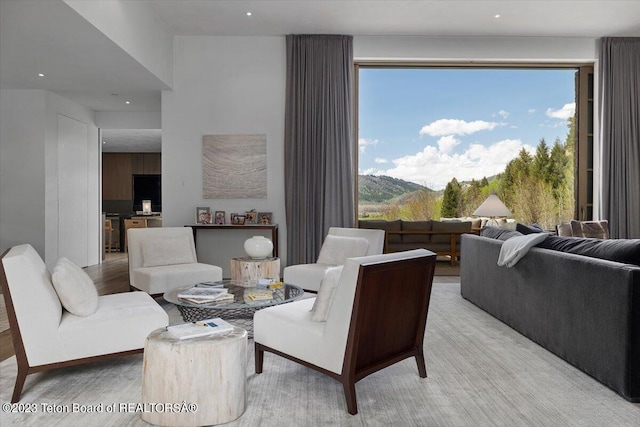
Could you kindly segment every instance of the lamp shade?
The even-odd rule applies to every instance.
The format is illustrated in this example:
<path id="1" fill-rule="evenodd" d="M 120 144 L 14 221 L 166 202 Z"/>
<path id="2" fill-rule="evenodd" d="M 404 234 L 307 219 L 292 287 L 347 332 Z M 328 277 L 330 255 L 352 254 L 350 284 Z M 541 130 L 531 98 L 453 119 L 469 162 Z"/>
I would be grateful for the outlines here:
<path id="1" fill-rule="evenodd" d="M 478 216 L 497 217 L 505 217 L 512 216 L 512 214 L 509 210 L 504 204 L 496 195 L 492 194 L 474 211 L 472 215 Z"/>

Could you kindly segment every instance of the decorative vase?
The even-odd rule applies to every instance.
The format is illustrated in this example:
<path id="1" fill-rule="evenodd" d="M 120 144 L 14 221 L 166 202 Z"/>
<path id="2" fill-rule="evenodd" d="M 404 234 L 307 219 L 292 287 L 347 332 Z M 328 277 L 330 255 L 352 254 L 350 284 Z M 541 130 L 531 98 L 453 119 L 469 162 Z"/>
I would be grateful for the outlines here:
<path id="1" fill-rule="evenodd" d="M 270 255 L 273 249 L 273 244 L 271 240 L 263 236 L 253 236 L 245 241 L 244 246 L 245 251 L 250 258 L 255 259 L 263 259 Z"/>

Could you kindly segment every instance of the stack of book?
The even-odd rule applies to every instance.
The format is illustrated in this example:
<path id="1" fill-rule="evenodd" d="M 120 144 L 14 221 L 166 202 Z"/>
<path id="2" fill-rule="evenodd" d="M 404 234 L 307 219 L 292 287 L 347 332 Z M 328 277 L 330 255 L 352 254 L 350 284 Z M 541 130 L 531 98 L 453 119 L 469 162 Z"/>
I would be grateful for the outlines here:
<path id="1" fill-rule="evenodd" d="M 234 327 L 225 321 L 219 318 L 209 319 L 190 323 L 168 326 L 167 330 L 178 339 L 183 339 L 220 334 L 232 331 Z"/>
<path id="2" fill-rule="evenodd" d="M 248 293 L 247 298 L 251 301 L 259 301 L 272 300 L 273 296 L 272 292 L 268 291 L 256 290 L 258 291 Z"/>
<path id="3" fill-rule="evenodd" d="M 217 304 L 222 303 L 233 302 L 234 298 L 234 294 L 229 294 L 227 288 L 209 287 L 195 286 L 193 287 L 182 291 L 177 295 L 179 299 L 192 304 L 206 304 L 215 303 Z"/>

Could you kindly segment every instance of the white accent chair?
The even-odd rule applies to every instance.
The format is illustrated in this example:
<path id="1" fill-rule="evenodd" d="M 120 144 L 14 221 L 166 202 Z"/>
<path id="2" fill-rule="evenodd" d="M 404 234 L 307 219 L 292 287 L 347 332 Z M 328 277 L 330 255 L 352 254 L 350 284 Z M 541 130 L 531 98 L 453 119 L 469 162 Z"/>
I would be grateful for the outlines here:
<path id="1" fill-rule="evenodd" d="M 159 296 L 178 287 L 191 285 L 202 282 L 222 280 L 222 269 L 217 266 L 198 262 L 192 229 L 188 227 L 164 227 L 160 228 L 131 228 L 127 232 L 130 286 L 136 290 L 141 290 L 155 297 Z"/>
<path id="2" fill-rule="evenodd" d="M 324 277 L 328 269 L 344 263 L 344 259 L 336 264 L 321 263 L 322 259 L 320 258 L 316 263 L 287 266 L 283 272 L 283 279 L 285 283 L 293 284 L 301 287 L 307 291 L 317 292 Z M 333 236 L 359 238 L 365 238 L 368 242 L 368 246 L 364 255 L 368 256 L 373 255 L 378 255 L 383 253 L 385 237 L 385 231 L 381 230 L 331 227 L 327 236 Z M 327 241 L 326 238 L 320 253 L 322 255 Z"/>
<path id="3" fill-rule="evenodd" d="M 316 300 L 320 301 L 323 290 L 314 298 L 301 300 L 260 310 L 254 314 L 255 364 L 256 374 L 262 373 L 264 351 L 271 352 L 323 373 L 343 384 L 349 414 L 357 414 L 355 382 L 377 371 L 409 357 L 415 357 L 420 377 L 427 377 L 423 351 L 423 342 L 436 258 L 436 254 L 424 249 L 348 259 L 344 265 L 328 309 L 326 321 L 314 321 L 312 309 Z"/>
<path id="4" fill-rule="evenodd" d="M 142 352 L 147 335 L 152 331 L 168 324 L 168 314 L 148 295 L 142 292 L 129 292 L 98 297 L 98 305 L 96 313 L 86 316 L 77 316 L 64 309 L 51 281 L 51 275 L 39 255 L 31 245 L 23 244 L 7 250 L 2 256 L 0 283 L 5 301 L 18 368 L 16 381 L 11 402 L 15 403 L 20 399 L 26 376 L 32 373 Z"/>

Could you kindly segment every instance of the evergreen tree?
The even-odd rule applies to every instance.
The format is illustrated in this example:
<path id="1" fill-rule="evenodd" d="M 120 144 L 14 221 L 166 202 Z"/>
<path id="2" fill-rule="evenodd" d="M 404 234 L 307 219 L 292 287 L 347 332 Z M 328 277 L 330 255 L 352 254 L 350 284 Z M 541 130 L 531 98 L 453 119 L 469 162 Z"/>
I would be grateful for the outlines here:
<path id="1" fill-rule="evenodd" d="M 485 177 L 484 176 L 480 183 L 480 187 L 484 189 L 485 188 L 489 186 L 489 182 L 487 178 Z"/>
<path id="2" fill-rule="evenodd" d="M 544 138 L 542 138 L 537 146 L 535 155 L 533 159 L 532 168 L 533 175 L 537 179 L 541 179 L 547 181 L 549 170 L 550 160 L 549 149 Z"/>
<path id="3" fill-rule="evenodd" d="M 441 216 L 450 218 L 453 217 L 458 217 L 459 215 L 458 209 L 460 202 L 461 187 L 455 177 L 446 185 L 444 193 L 441 211 Z"/>

